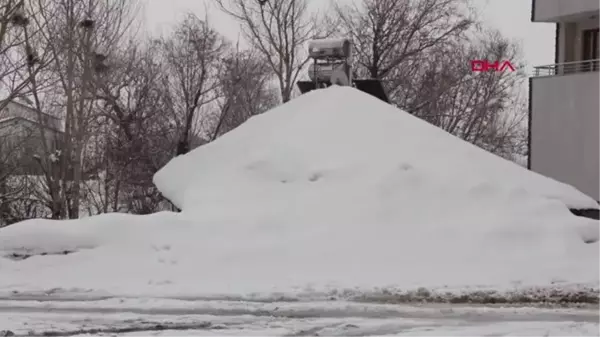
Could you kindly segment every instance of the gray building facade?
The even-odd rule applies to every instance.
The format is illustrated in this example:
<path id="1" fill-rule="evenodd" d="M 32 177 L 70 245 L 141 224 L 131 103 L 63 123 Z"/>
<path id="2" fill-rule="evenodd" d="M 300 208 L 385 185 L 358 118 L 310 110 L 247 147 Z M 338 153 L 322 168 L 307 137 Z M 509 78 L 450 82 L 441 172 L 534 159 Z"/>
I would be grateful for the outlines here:
<path id="1" fill-rule="evenodd" d="M 599 100 L 600 62 L 598 33 L 599 29 L 599 0 L 532 0 L 532 22 L 556 23 L 556 38 L 555 63 L 550 65 L 536 66 L 529 84 L 529 151 L 528 168 L 534 171 L 571 185 L 595 199 L 600 201 L 600 107 Z"/>

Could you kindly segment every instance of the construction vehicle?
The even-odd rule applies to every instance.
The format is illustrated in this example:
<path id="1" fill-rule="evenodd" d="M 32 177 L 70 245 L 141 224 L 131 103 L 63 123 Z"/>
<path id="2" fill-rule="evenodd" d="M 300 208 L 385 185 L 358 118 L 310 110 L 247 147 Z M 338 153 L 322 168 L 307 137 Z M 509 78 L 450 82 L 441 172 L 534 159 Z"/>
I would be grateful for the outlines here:
<path id="1" fill-rule="evenodd" d="M 313 61 L 308 70 L 310 81 L 298 81 L 297 85 L 301 92 L 303 94 L 313 90 L 328 87 L 332 85 L 351 86 L 389 103 L 388 98 L 381 81 L 373 79 L 353 79 L 353 70 L 351 65 L 352 45 L 350 39 L 317 39 L 309 42 L 309 56 Z"/>

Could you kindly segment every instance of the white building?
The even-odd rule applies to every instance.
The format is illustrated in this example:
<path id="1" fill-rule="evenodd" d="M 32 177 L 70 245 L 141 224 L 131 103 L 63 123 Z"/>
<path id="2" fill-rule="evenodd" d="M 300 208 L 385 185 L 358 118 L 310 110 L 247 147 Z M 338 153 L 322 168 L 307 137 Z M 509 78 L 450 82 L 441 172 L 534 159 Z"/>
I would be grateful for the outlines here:
<path id="1" fill-rule="evenodd" d="M 556 23 L 556 47 L 554 64 L 535 67 L 534 76 L 530 79 L 529 120 L 529 154 L 528 167 L 534 171 L 572 185 L 599 201 L 600 171 L 599 163 L 600 146 L 599 67 L 599 0 L 532 0 L 532 22 Z"/>

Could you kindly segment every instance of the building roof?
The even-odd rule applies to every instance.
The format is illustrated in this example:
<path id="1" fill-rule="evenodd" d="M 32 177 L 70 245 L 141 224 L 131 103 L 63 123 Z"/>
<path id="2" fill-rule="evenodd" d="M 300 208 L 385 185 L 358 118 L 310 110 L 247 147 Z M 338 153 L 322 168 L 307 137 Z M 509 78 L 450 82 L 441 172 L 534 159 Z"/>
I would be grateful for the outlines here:
<path id="1" fill-rule="evenodd" d="M 36 108 L 15 100 L 11 100 L 7 103 L 10 104 L 15 104 L 32 111 L 38 112 Z M 61 118 L 55 116 L 41 111 L 39 111 L 41 114 L 48 117 L 56 120 L 60 120 Z M 0 100 L 0 104 L 4 102 L 6 100 Z"/>
<path id="2" fill-rule="evenodd" d="M 17 116 L 13 117 L 9 117 L 1 119 L 0 120 L 0 127 L 12 121 L 20 121 L 39 126 L 40 124 L 39 122 L 28 119 L 23 117 Z M 51 130 L 58 133 L 63 133 L 63 131 L 47 125 L 41 125 L 46 129 Z"/>

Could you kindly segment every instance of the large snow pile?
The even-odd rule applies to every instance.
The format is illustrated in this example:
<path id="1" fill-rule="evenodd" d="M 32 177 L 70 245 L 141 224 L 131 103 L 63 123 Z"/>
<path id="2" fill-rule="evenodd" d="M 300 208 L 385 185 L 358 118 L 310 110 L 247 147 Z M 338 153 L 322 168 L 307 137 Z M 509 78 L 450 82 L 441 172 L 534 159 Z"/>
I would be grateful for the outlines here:
<path id="1" fill-rule="evenodd" d="M 407 290 L 422 287 L 447 287 L 483 286 L 501 290 L 515 287 L 584 284 L 598 289 L 598 243 L 583 243 L 598 240 L 598 222 L 572 215 L 568 208 L 597 208 L 596 202 L 572 187 L 533 173 L 462 141 L 433 126 L 352 88 L 335 87 L 309 93 L 253 119 L 216 141 L 175 159 L 154 176 L 157 187 L 184 211 L 178 214 L 162 213 L 149 216 L 107 215 L 66 222 L 32 220 L 0 230 L 0 248 L 4 255 L 73 252 L 69 254 L 36 256 L 18 262 L 0 258 L 0 290 L 25 292 L 50 289 L 100 291 L 122 295 L 209 296 L 220 295 L 312 293 L 346 289 L 369 291 L 391 287 Z"/>

